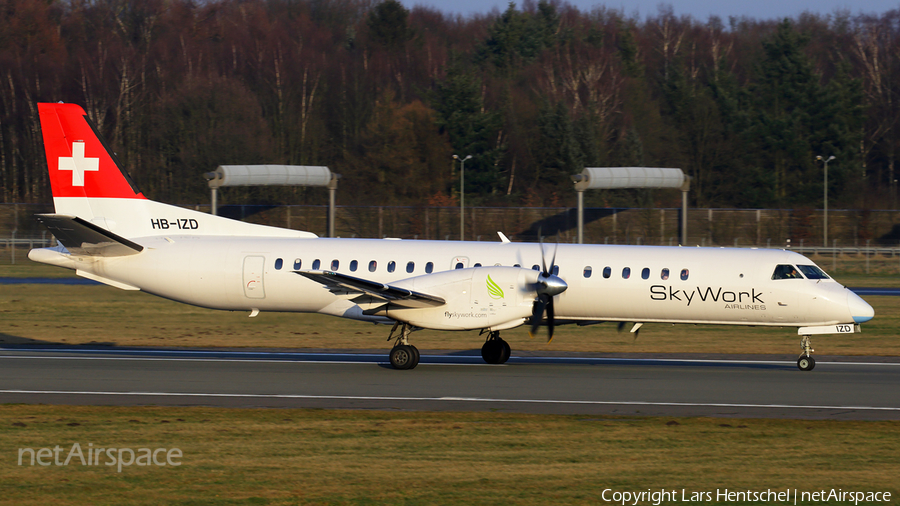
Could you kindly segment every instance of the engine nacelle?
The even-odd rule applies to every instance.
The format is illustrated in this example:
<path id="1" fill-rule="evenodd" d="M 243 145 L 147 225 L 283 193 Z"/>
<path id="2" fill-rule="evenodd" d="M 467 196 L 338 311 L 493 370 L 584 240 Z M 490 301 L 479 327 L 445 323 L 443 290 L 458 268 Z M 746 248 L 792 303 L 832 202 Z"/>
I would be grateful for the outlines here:
<path id="1" fill-rule="evenodd" d="M 471 330 L 480 329 L 503 330 L 521 325 L 532 313 L 533 302 L 536 296 L 535 287 L 540 272 L 529 269 L 514 267 L 493 266 L 459 269 L 420 276 L 392 283 L 394 286 L 441 297 L 446 301 L 446 305 L 426 308 L 403 308 L 390 304 L 385 312 L 388 317 L 420 327 L 439 330 Z"/>

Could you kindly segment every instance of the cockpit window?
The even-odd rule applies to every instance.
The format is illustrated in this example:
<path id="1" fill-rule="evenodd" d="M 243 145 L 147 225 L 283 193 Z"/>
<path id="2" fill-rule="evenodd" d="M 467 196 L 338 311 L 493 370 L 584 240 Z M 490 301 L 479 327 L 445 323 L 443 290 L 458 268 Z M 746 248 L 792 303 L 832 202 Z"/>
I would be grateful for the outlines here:
<path id="1" fill-rule="evenodd" d="M 798 272 L 797 268 L 792 265 L 777 265 L 774 271 L 771 279 L 775 280 L 786 279 L 803 279 L 803 276 Z"/>
<path id="2" fill-rule="evenodd" d="M 818 267 L 814 265 L 798 265 L 798 267 L 803 274 L 808 279 L 816 280 L 817 279 L 830 279 L 828 275 L 825 273 Z"/>

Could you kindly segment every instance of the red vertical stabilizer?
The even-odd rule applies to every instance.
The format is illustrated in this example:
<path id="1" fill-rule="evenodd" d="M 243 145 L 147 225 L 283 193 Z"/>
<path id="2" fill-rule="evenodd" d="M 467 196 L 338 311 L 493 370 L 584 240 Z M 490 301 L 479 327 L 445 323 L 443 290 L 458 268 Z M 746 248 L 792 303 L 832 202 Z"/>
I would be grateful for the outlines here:
<path id="1" fill-rule="evenodd" d="M 129 176 L 122 168 L 80 106 L 74 104 L 52 103 L 39 103 L 38 106 L 53 196 L 57 198 L 61 197 L 145 199 Z"/>

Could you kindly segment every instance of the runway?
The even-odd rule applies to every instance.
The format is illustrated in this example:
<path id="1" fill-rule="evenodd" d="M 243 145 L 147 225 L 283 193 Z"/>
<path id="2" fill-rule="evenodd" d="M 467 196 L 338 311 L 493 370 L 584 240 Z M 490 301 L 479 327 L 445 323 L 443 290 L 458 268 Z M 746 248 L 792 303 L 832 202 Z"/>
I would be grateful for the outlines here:
<path id="1" fill-rule="evenodd" d="M 505 366 L 485 365 L 476 352 L 423 352 L 421 364 L 413 371 L 396 371 L 386 364 L 386 353 L 298 353 L 188 350 L 0 348 L 0 403 L 270 407 L 478 411 L 659 416 L 694 416 L 864 420 L 900 420 L 900 363 L 878 360 L 830 362 L 821 356 L 814 372 L 799 372 L 793 360 L 735 360 L 684 358 L 621 358 L 578 355 L 562 356 L 513 356 Z"/>

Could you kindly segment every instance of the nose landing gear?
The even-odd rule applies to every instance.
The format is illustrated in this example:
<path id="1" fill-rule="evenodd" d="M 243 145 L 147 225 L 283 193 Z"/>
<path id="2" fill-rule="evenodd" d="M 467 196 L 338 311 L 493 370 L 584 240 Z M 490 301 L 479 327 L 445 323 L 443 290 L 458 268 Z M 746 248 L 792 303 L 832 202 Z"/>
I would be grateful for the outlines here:
<path id="1" fill-rule="evenodd" d="M 814 351 L 811 347 L 811 343 L 810 336 L 801 336 L 801 347 L 803 351 L 797 361 L 798 369 L 805 371 L 811 371 L 815 366 L 815 360 L 811 357 L 811 353 Z"/>

